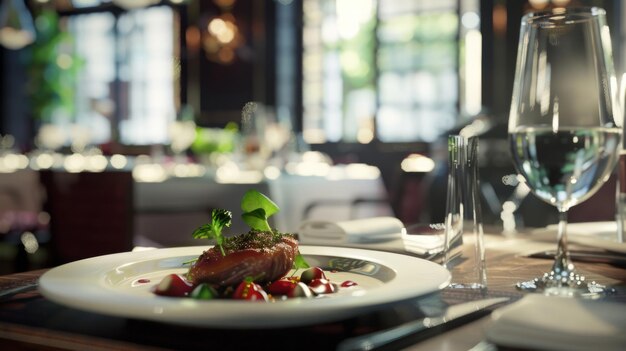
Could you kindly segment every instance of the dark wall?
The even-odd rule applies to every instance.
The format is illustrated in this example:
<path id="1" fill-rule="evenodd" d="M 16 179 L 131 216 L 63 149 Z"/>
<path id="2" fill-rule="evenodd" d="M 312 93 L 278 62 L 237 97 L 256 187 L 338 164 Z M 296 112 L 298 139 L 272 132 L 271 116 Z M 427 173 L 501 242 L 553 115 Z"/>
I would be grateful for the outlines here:
<path id="1" fill-rule="evenodd" d="M 234 59 L 228 63 L 219 62 L 206 55 L 202 48 L 188 57 L 191 61 L 187 76 L 190 94 L 198 95 L 190 97 L 190 101 L 198 112 L 198 123 L 207 126 L 222 126 L 229 122 L 240 122 L 241 110 L 247 102 L 254 101 L 273 106 L 275 105 L 275 2 L 270 0 L 237 1 L 229 11 L 235 18 L 242 41 L 235 51 Z M 188 17 L 190 24 L 197 24 L 201 29 L 214 17 L 226 13 L 213 2 L 203 1 L 189 6 Z"/>
<path id="2" fill-rule="evenodd" d="M 13 135 L 16 140 L 16 147 L 22 150 L 30 149 L 32 142 L 32 123 L 28 106 L 28 100 L 25 93 L 27 76 L 23 64 L 24 56 L 27 49 L 15 50 L 11 50 L 0 47 L 0 82 L 1 86 L 0 113 L 0 134 L 4 135 L 9 134 Z"/>

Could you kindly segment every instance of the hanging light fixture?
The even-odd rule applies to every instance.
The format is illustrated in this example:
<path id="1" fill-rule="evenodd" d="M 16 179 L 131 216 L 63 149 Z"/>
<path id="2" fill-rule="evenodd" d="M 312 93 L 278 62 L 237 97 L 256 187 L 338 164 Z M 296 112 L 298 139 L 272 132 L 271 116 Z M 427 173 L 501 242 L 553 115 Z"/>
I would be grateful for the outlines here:
<path id="1" fill-rule="evenodd" d="M 4 0 L 0 8 L 0 44 L 9 49 L 16 50 L 20 49 L 34 42 L 36 37 L 36 33 L 32 17 L 25 5 L 24 0 Z"/>
<path id="2" fill-rule="evenodd" d="M 244 44 L 245 39 L 238 26 L 237 21 L 232 12 L 232 9 L 236 0 L 214 0 L 214 2 L 219 8 L 222 14 L 209 19 L 205 27 L 202 44 L 204 48 L 207 58 L 212 61 L 223 64 L 230 64 L 236 59 L 236 51 L 240 46 Z"/>

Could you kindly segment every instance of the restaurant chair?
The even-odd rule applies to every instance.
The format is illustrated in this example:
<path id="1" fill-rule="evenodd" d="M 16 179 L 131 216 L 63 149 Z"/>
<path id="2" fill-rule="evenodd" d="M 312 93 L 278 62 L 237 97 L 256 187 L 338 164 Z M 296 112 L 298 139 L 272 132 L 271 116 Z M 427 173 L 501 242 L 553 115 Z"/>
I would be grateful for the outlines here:
<path id="1" fill-rule="evenodd" d="M 43 195 L 37 172 L 27 171 L 16 171 L 16 172 L 0 174 L 0 241 L 6 250 L 3 257 L 8 258 L 3 264 L 2 270 L 8 272 L 20 272 L 35 268 L 32 263 L 34 254 L 40 255 L 39 248 L 48 241 L 48 215 L 43 211 L 41 202 Z M 5 254 L 10 251 L 10 255 Z"/>
<path id="2" fill-rule="evenodd" d="M 132 173 L 127 171 L 108 171 L 97 173 L 86 172 L 72 173 L 61 171 L 41 171 L 41 181 L 46 191 L 46 199 L 43 206 L 50 216 L 50 263 L 55 265 L 95 256 L 132 250 L 133 240 L 133 184 Z"/>

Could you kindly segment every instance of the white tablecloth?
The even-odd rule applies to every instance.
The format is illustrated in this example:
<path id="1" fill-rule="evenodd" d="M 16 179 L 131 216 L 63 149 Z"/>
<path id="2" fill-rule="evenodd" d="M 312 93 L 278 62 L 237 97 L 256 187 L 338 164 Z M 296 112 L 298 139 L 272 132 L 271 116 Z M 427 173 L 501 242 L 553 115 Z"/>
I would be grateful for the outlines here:
<path id="1" fill-rule="evenodd" d="M 134 195 L 135 219 L 135 231 L 140 241 L 136 244 L 166 246 L 202 245 L 206 243 L 191 238 L 191 232 L 200 225 L 208 221 L 210 208 L 223 208 L 233 211 L 233 226 L 226 230 L 226 234 L 238 234 L 249 229 L 241 220 L 240 200 L 247 189 L 255 189 L 269 196 L 280 208 L 280 212 L 273 216 L 270 224 L 284 232 L 296 232 L 306 213 L 309 219 L 344 220 L 369 217 L 393 215 L 390 207 L 386 200 L 386 190 L 380 177 L 364 179 L 343 177 L 305 176 L 284 174 L 275 179 L 266 180 L 253 184 L 227 184 L 217 183 L 211 176 L 191 178 L 171 178 L 163 182 L 155 183 L 135 183 Z"/>

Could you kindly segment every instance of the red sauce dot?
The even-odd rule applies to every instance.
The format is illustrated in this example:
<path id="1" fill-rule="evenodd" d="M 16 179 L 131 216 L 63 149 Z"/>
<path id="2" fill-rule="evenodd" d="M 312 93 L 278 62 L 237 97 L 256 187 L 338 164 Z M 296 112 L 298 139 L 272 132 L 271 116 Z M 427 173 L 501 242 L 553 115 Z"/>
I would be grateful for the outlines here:
<path id="1" fill-rule="evenodd" d="M 137 283 L 146 284 L 144 283 L 149 283 L 150 281 L 151 280 L 147 279 L 141 278 L 143 279 L 139 279 L 138 278 Z"/>
<path id="2" fill-rule="evenodd" d="M 355 282 L 350 280 L 346 280 L 348 281 L 345 281 L 341 283 L 341 287 L 349 287 L 359 285 Z"/>

